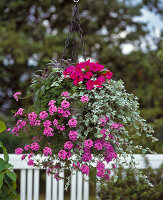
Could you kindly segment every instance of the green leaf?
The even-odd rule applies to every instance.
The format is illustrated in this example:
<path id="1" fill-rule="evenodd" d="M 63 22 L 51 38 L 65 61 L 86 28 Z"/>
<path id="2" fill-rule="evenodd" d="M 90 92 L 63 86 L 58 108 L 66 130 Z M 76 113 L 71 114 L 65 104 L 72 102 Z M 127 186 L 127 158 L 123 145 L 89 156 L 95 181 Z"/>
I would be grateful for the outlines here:
<path id="1" fill-rule="evenodd" d="M 13 167 L 14 166 L 8 163 L 4 160 L 1 158 L 0 159 L 0 171 L 4 170 L 8 170 L 8 169 Z"/>
<path id="2" fill-rule="evenodd" d="M 16 174 L 14 173 L 15 172 L 10 171 L 6 172 L 7 176 L 14 181 L 16 181 Z"/>
<path id="3" fill-rule="evenodd" d="M 4 173 L 1 173 L 0 176 L 0 190 L 3 184 L 4 174 Z"/>
<path id="4" fill-rule="evenodd" d="M 4 159 L 7 163 L 9 161 L 9 157 L 6 149 L 1 141 L 0 142 L 0 147 L 2 148 L 4 156 Z"/>
<path id="5" fill-rule="evenodd" d="M 6 126 L 4 122 L 2 121 L 0 121 L 0 133 L 6 130 Z"/>

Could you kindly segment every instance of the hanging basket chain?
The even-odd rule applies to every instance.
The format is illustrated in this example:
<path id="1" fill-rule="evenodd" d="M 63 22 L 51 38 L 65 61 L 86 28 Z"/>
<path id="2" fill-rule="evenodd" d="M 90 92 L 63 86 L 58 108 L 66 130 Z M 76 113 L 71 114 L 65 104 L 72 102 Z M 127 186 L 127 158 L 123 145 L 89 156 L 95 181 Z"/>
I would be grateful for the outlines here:
<path id="1" fill-rule="evenodd" d="M 86 54 L 84 48 L 84 43 L 82 31 L 80 20 L 79 14 L 78 7 L 77 3 L 75 3 L 73 10 L 72 18 L 71 20 L 71 24 L 69 30 L 68 36 L 65 42 L 65 46 L 62 56 L 62 60 L 66 57 L 67 47 L 68 47 L 70 43 L 71 33 L 72 35 L 72 59 L 74 62 L 75 56 L 76 42 L 75 37 L 75 33 L 78 32 L 78 35 L 79 33 L 81 44 L 83 57 L 85 61 L 86 59 Z M 78 2 L 79 1 L 75 1 L 73 2 Z"/>

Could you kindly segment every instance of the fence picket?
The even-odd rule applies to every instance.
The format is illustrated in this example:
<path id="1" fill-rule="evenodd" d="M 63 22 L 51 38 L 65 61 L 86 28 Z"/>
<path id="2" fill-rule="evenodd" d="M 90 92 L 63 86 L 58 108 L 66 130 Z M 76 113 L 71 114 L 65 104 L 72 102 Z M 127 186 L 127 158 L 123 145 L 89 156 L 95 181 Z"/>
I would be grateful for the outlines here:
<path id="1" fill-rule="evenodd" d="M 28 169 L 27 172 L 27 200 L 32 200 L 32 190 L 33 186 L 32 188 L 33 176 L 33 170 L 32 169 Z"/>
<path id="2" fill-rule="evenodd" d="M 82 174 L 83 173 L 79 172 L 77 174 L 77 198 L 78 200 L 82 200 L 82 184 L 83 180 L 82 182 L 83 178 Z"/>
<path id="3" fill-rule="evenodd" d="M 72 172 L 74 173 L 71 174 L 71 200 L 76 200 L 76 170 Z"/>
<path id="4" fill-rule="evenodd" d="M 84 189 L 83 200 L 89 200 L 89 177 L 86 175 L 84 175 Z"/>
<path id="5" fill-rule="evenodd" d="M 53 176 L 52 179 L 52 200 L 58 200 L 58 182 Z"/>
<path id="6" fill-rule="evenodd" d="M 21 200 L 25 200 L 26 198 L 26 170 L 25 169 L 21 169 L 20 176 L 20 198 Z"/>
<path id="7" fill-rule="evenodd" d="M 52 175 L 48 175 L 46 172 L 46 200 L 51 200 L 52 192 Z"/>
<path id="8" fill-rule="evenodd" d="M 38 169 L 34 169 L 34 194 L 33 199 L 35 200 L 39 200 L 39 188 L 40 178 L 39 180 L 40 170 Z"/>
<path id="9" fill-rule="evenodd" d="M 58 200 L 64 200 L 64 172 L 61 172 L 60 175 L 60 177 L 63 177 L 63 179 L 59 180 L 59 191 Z"/>

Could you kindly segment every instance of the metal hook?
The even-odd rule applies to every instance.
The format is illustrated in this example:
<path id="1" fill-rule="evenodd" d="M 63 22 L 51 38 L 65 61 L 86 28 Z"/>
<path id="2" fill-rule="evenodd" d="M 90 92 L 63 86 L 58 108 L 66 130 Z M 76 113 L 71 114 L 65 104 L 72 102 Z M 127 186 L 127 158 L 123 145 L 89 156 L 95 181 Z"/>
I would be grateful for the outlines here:
<path id="1" fill-rule="evenodd" d="M 73 0 L 75 4 L 76 3 L 80 1 L 79 0 Z"/>

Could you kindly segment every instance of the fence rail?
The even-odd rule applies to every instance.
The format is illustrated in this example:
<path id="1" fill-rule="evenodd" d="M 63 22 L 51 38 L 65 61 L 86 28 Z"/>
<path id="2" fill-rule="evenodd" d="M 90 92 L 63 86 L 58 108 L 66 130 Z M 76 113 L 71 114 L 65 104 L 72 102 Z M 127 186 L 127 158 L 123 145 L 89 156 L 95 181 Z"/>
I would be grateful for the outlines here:
<path id="1" fill-rule="evenodd" d="M 27 165 L 26 161 L 22 161 L 20 156 L 18 156 L 14 154 L 9 154 L 9 157 L 10 163 L 14 165 L 14 170 L 20 170 L 20 200 L 39 200 L 40 177 L 40 171 L 41 169 L 31 167 Z M 71 190 L 70 199 L 73 200 L 88 200 L 89 198 L 89 177 L 87 176 L 83 176 L 80 172 L 74 171 L 71 175 Z M 64 200 L 64 179 L 57 181 L 51 176 L 53 175 L 48 176 L 46 173 L 46 200 Z M 160 166 L 163 162 L 163 154 L 158 154 L 154 155 L 150 154 L 147 154 L 146 157 L 148 159 L 150 166 L 154 169 L 159 168 Z M 140 154 L 135 154 L 134 157 L 135 157 L 135 161 L 138 163 L 137 167 L 138 169 L 142 169 L 146 168 L 146 165 L 144 157 Z M 64 173 L 63 172 L 59 175 L 64 178 Z M 109 168 L 112 166 L 108 164 L 106 167 Z M 0 158 L 4 158 L 2 154 L 0 154 Z M 127 159 L 129 162 L 130 158 L 128 155 Z M 125 160 L 121 159 L 121 163 Z M 123 167 L 127 169 L 127 166 Z"/>

